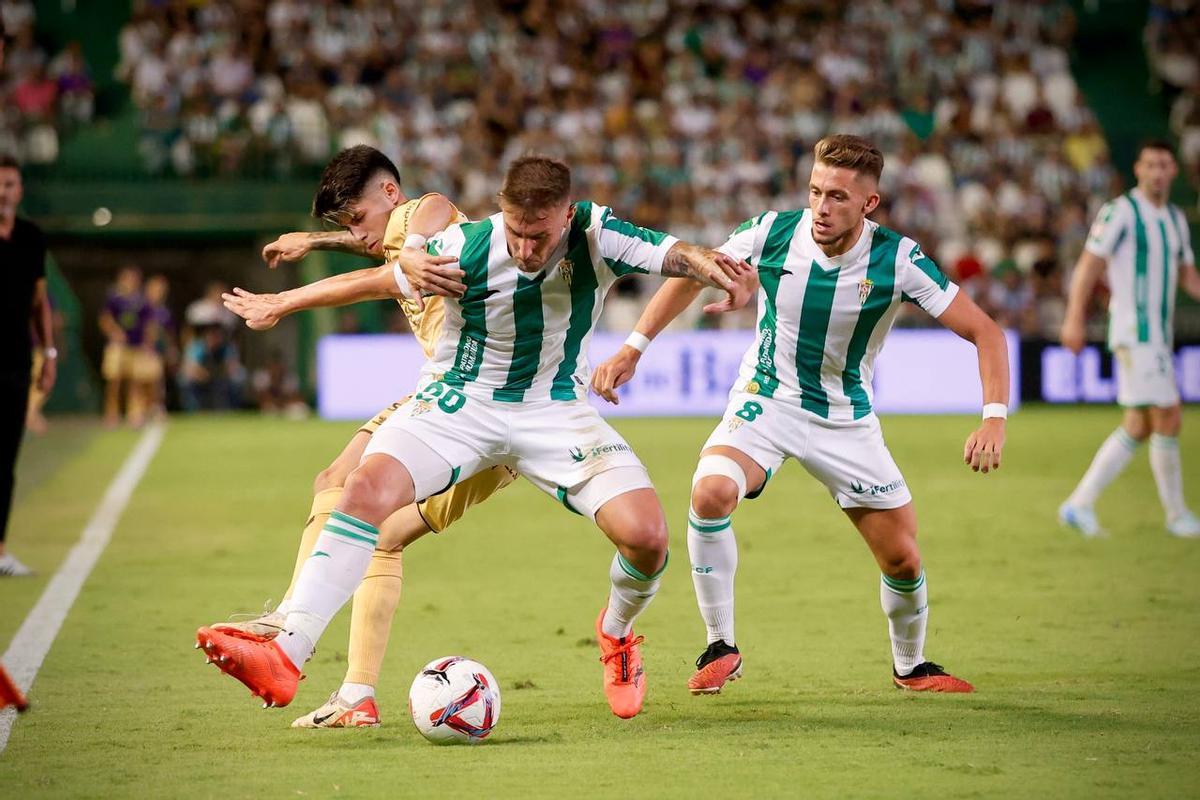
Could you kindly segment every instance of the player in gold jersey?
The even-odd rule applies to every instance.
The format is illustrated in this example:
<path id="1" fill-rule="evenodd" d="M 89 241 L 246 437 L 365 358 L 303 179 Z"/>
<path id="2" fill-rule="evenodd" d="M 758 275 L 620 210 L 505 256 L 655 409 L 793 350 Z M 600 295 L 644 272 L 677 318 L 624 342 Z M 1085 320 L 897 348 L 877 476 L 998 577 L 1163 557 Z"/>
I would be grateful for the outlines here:
<path id="1" fill-rule="evenodd" d="M 264 248 L 263 255 L 269 266 L 299 260 L 315 249 L 338 250 L 386 260 L 379 268 L 331 278 L 279 294 L 261 295 L 238 289 L 226 296 L 226 305 L 256 330 L 268 329 L 289 313 L 324 305 L 335 295 L 340 303 L 395 297 L 399 271 L 412 288 L 413 299 L 398 300 L 420 345 L 429 356 L 443 322 L 442 298 L 436 295 L 422 297 L 422 292 L 462 293 L 461 274 L 452 260 L 425 255 L 423 240 L 466 218 L 444 195 L 433 193 L 409 200 L 402 191 L 397 168 L 382 152 L 360 145 L 340 152 L 326 167 L 313 203 L 313 215 L 339 226 L 340 231 L 285 234 Z M 354 595 L 347 672 L 343 684 L 323 706 L 293 722 L 293 727 L 376 727 L 380 722 L 374 692 L 402 588 L 402 548 L 430 531 L 440 532 L 462 516 L 466 509 L 511 483 L 516 475 L 505 467 L 495 467 L 426 500 L 395 512 L 384 524 L 365 579 Z M 380 411 L 357 431 L 339 455 L 314 479 L 314 498 L 300 542 L 291 584 L 277 609 L 251 621 L 218 625 L 269 638 L 277 634 L 292 601 L 292 590 L 322 528 L 340 498 L 346 477 L 358 464 L 371 436 L 403 400 Z"/>

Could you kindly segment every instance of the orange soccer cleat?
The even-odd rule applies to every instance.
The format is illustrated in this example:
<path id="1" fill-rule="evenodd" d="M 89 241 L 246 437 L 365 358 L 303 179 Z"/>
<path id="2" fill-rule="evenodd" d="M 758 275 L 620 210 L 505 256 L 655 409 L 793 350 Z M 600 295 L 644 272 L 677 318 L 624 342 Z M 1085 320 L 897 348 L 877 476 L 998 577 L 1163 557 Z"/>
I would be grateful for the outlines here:
<path id="1" fill-rule="evenodd" d="M 596 622 L 596 633 L 602 654 L 600 660 L 604 665 L 604 687 L 607 700 L 613 713 L 620 718 L 628 719 L 637 715 L 642 708 L 646 690 L 646 680 L 639 646 L 645 639 L 641 636 L 611 637 L 604 633 L 602 627 L 605 611 L 602 610 Z"/>
<path id="2" fill-rule="evenodd" d="M 719 640 L 710 644 L 696 661 L 697 671 L 689 678 L 688 685 L 689 690 L 693 695 L 718 694 L 726 682 L 736 680 L 742 675 L 743 662 L 737 647 Z"/>
<path id="3" fill-rule="evenodd" d="M 196 647 L 204 649 L 207 657 L 206 663 L 213 663 L 223 672 L 237 679 L 250 689 L 253 695 L 263 700 L 264 708 L 287 706 L 293 698 L 302 675 L 275 641 L 240 630 L 225 628 L 216 629 L 208 626 L 197 629 Z"/>
<path id="4" fill-rule="evenodd" d="M 2 666 L 0 666 L 0 710 L 10 705 L 14 705 L 19 713 L 28 709 L 29 705 L 25 697 L 16 684 Z"/>
<path id="5" fill-rule="evenodd" d="M 897 688 L 912 691 L 951 693 L 970 693 L 974 691 L 974 687 L 970 683 L 949 674 L 939 665 L 932 662 L 923 662 L 905 676 L 900 676 L 893 669 L 893 682 Z"/>

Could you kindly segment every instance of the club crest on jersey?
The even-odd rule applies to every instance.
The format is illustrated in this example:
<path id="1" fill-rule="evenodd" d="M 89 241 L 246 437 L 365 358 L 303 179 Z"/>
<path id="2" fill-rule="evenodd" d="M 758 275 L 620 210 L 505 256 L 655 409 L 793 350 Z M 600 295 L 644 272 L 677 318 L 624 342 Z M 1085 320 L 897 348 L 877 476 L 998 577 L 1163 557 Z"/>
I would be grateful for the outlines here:
<path id="1" fill-rule="evenodd" d="M 858 283 L 858 294 L 860 305 L 864 305 L 873 290 L 874 283 L 870 278 L 865 278 Z"/>
<path id="2" fill-rule="evenodd" d="M 569 289 L 572 285 L 573 273 L 573 263 L 567 258 L 563 258 L 558 265 L 559 272 Z"/>

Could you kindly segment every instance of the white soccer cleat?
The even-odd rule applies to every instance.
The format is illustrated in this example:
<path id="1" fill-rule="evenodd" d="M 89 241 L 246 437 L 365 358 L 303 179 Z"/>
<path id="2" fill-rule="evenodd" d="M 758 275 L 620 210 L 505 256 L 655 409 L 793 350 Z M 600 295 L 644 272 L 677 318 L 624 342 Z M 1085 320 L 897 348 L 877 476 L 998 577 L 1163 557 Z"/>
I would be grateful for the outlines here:
<path id="1" fill-rule="evenodd" d="M 241 631 L 268 639 L 272 639 L 278 635 L 282 629 L 286 620 L 286 616 L 276 611 L 271 611 L 254 618 L 242 621 L 234 621 L 214 623 L 210 627 L 214 629 L 229 629 Z"/>
<path id="2" fill-rule="evenodd" d="M 34 573 L 32 569 L 17 559 L 11 554 L 6 554 L 0 557 L 0 577 L 21 577 L 32 576 Z"/>
<path id="3" fill-rule="evenodd" d="M 1190 511 L 1186 511 L 1174 520 L 1168 523 L 1167 528 L 1170 535 L 1179 538 L 1200 538 L 1200 518 Z"/>
<path id="4" fill-rule="evenodd" d="M 379 711 L 374 696 L 368 696 L 353 706 L 344 701 L 336 691 L 326 703 L 312 712 L 295 720 L 292 724 L 292 728 L 331 728 L 354 727 L 378 727 L 380 723 Z"/>
<path id="5" fill-rule="evenodd" d="M 1058 517 L 1061 524 L 1072 528 L 1085 537 L 1092 538 L 1104 536 L 1105 532 L 1100 526 L 1093 509 L 1089 507 L 1071 505 L 1068 501 L 1059 506 Z"/>

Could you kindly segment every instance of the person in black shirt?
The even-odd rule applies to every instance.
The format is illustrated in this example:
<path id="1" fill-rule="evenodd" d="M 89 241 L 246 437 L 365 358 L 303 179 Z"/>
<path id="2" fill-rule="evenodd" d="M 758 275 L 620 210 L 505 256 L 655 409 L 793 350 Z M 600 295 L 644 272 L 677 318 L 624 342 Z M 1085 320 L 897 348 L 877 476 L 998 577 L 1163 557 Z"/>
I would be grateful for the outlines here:
<path id="1" fill-rule="evenodd" d="M 11 157 L 0 155 L 0 271 L 3 275 L 6 290 L 0 294 L 0 577 L 32 574 L 31 570 L 5 550 L 5 539 L 13 492 L 16 461 L 23 433 L 32 372 L 34 340 L 43 351 L 42 369 L 36 378 L 39 389 L 48 394 L 55 382 L 57 352 L 53 346 L 51 309 L 48 301 L 44 267 L 46 247 L 42 232 L 34 223 L 16 216 L 16 211 L 24 193 L 18 162 Z"/>

